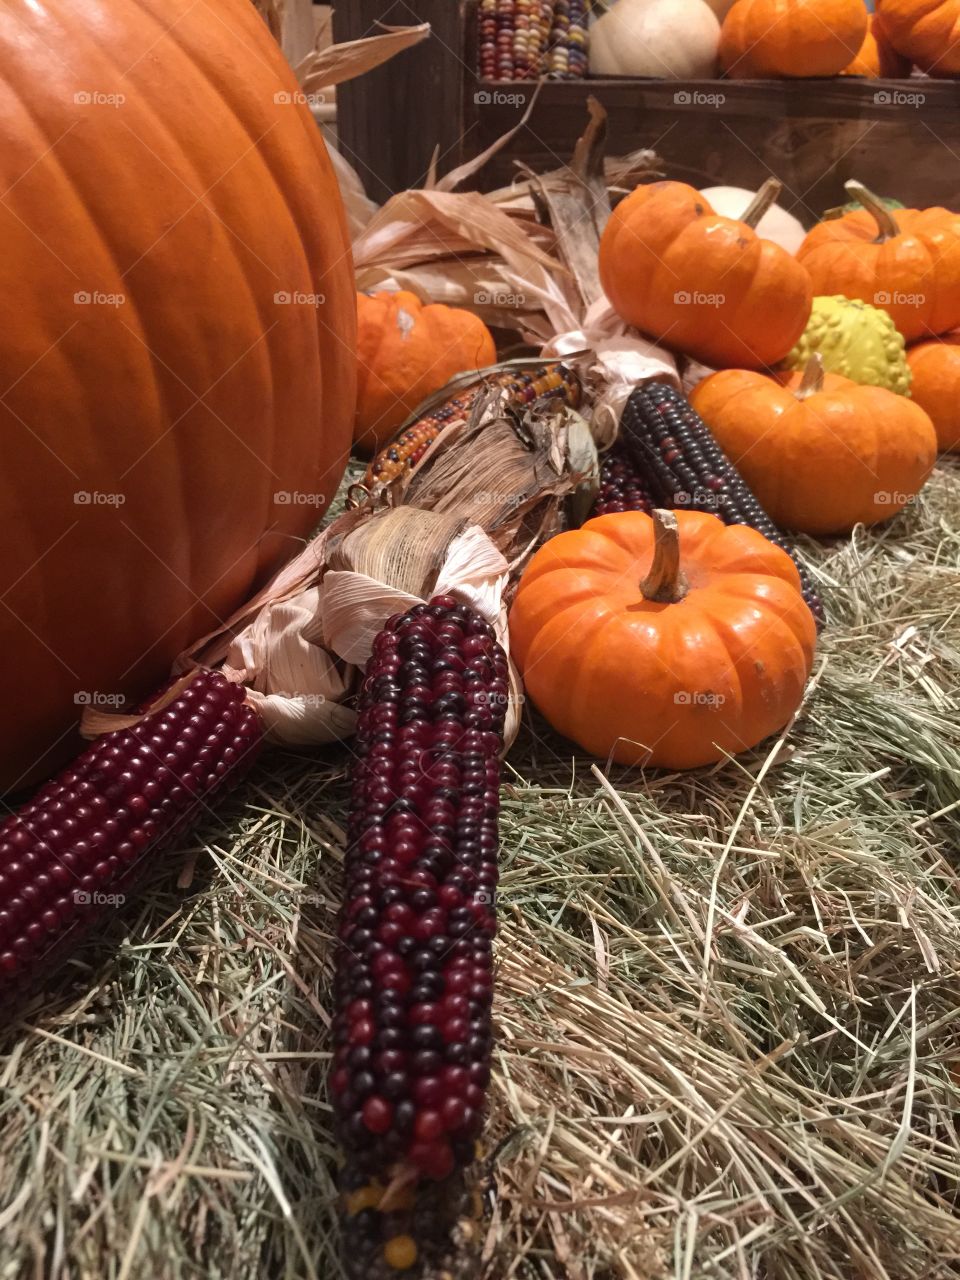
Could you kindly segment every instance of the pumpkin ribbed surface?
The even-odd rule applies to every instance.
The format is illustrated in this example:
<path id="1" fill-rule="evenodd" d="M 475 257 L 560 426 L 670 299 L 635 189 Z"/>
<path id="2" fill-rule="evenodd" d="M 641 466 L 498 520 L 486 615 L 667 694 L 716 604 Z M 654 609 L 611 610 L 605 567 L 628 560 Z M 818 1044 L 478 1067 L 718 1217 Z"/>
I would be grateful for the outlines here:
<path id="1" fill-rule="evenodd" d="M 902 56 L 911 60 L 922 70 L 934 76 L 954 76 L 960 73 L 960 0 L 877 0 L 876 8 L 878 26 L 888 41 Z"/>
<path id="2" fill-rule="evenodd" d="M 521 580 L 510 614 L 511 649 L 523 676 L 527 694 L 554 727 L 593 754 L 625 763 L 687 769 L 754 745 L 786 723 L 799 701 L 811 664 L 816 632 L 813 616 L 801 597 L 798 572 L 787 554 L 746 525 L 726 526 L 712 514 L 678 511 L 680 565 L 690 587 L 679 604 L 646 599 L 641 585 L 653 561 L 654 521 L 642 511 L 602 516 L 550 540 L 534 557 Z"/>
<path id="3" fill-rule="evenodd" d="M 9 317 L 0 337 L 0 514 L 5 532 L 0 559 L 0 645 L 13 678 L 6 687 L 0 790 L 23 784 L 70 751 L 80 703 L 141 696 L 165 674 L 174 655 L 239 603 L 316 523 L 343 470 L 353 413 L 355 300 L 347 235 L 335 179 L 316 127 L 279 52 L 249 0 L 220 0 L 215 11 L 187 0 L 50 0 L 43 4 L 14 0 L 0 11 L 2 182 L 0 284 Z"/>
<path id="4" fill-rule="evenodd" d="M 639 186 L 615 208 L 604 230 L 599 249 L 599 273 L 604 290 L 617 313 L 630 324 L 712 367 L 737 366 L 759 368 L 781 360 L 799 338 L 809 317 L 813 291 L 808 274 L 789 253 L 773 242 L 760 238 L 747 223 L 718 215 L 700 192 L 683 183 L 666 181 Z"/>
<path id="5" fill-rule="evenodd" d="M 737 0 L 724 20 L 720 42 L 720 63 L 723 71 L 733 78 L 831 76 L 840 73 L 858 54 L 867 31 L 867 12 L 861 0 Z"/>
<path id="6" fill-rule="evenodd" d="M 358 295 L 358 388 L 355 439 L 361 449 L 370 452 L 381 448 L 426 397 L 443 387 L 454 375 L 491 365 L 497 356 L 494 341 L 484 322 L 470 312 L 441 304 L 423 306 L 415 294 L 405 291 Z"/>

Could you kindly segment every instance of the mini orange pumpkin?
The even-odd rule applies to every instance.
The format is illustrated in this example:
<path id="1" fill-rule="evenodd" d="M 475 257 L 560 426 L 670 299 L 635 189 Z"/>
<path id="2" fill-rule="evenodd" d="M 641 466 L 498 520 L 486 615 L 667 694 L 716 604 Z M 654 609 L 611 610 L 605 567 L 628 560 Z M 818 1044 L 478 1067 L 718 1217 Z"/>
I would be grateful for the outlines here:
<path id="1" fill-rule="evenodd" d="M 371 452 L 385 445 L 403 422 L 427 396 L 445 385 L 453 375 L 492 364 L 496 357 L 495 342 L 483 321 L 468 311 L 439 304 L 423 305 L 415 295 L 407 291 L 375 293 L 372 297 L 358 293 L 358 398 L 354 440 L 362 452 Z"/>
<path id="2" fill-rule="evenodd" d="M 858 182 L 848 181 L 845 189 L 865 208 L 816 225 L 806 237 L 796 256 L 810 274 L 816 295 L 840 294 L 885 309 L 906 341 L 932 336 L 960 326 L 960 215 L 942 208 L 891 210 Z"/>
<path id="3" fill-rule="evenodd" d="M 858 54 L 853 60 L 841 73 L 842 75 L 872 78 L 905 78 L 910 75 L 911 63 L 891 46 L 881 28 L 876 13 L 870 15 L 868 30 Z"/>
<path id="4" fill-rule="evenodd" d="M 814 619 L 801 595 L 799 575 L 790 557 L 749 526 L 724 524 L 714 515 L 691 511 L 630 512 L 601 516 L 550 540 L 538 551 L 523 575 L 510 614 L 510 644 L 531 699 L 553 727 L 595 755 L 631 765 L 692 769 L 753 746 L 784 726 L 798 706 L 811 665 L 816 633 Z"/>
<path id="5" fill-rule="evenodd" d="M 822 358 L 814 354 L 803 373 L 782 373 L 775 380 L 749 371 L 723 371 L 705 378 L 694 390 L 691 401 L 774 523 L 781 527 L 821 535 L 849 532 L 856 523 L 875 524 L 896 514 L 923 487 L 936 459 L 936 436 L 928 415 L 913 401 L 882 388 L 858 384 L 837 375 L 824 374 Z"/>
<path id="6" fill-rule="evenodd" d="M 732 78 L 832 76 L 839 73 L 855 58 L 863 43 L 867 28 L 867 12 L 862 0 L 738 0 L 725 18 L 722 28 L 719 51 L 721 69 Z"/>
<path id="7" fill-rule="evenodd" d="M 800 336 L 810 316 L 813 294 L 808 274 L 782 246 L 758 237 L 752 227 L 774 200 L 781 184 L 769 180 L 740 220 L 719 216 L 700 192 L 681 182 L 660 182 L 639 186 L 617 206 L 607 223 L 600 243 L 599 268 L 603 287 L 615 310 L 629 323 L 709 365 L 760 368 L 782 360 Z"/>
<path id="8" fill-rule="evenodd" d="M 908 350 L 907 358 L 913 377 L 911 392 L 913 400 L 930 416 L 936 432 L 939 449 L 943 451 L 960 450 L 960 331 L 939 338 L 917 344 Z"/>
<path id="9" fill-rule="evenodd" d="M 934 76 L 948 77 L 960 74 L 960 0 L 877 0 L 876 6 L 878 23 L 889 43 L 923 70 Z"/>

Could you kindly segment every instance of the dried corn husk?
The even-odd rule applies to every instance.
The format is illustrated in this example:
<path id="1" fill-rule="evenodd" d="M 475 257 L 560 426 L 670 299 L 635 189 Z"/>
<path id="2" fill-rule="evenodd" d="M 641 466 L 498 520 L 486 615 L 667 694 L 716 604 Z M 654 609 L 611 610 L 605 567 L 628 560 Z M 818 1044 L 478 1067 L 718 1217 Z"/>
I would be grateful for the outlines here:
<path id="1" fill-rule="evenodd" d="M 610 211 L 610 189 L 633 184 L 656 163 L 652 152 L 637 152 L 617 163 L 605 161 L 606 112 L 594 99 L 589 99 L 590 121 L 569 166 L 541 176 L 525 169 L 523 185 L 488 195 L 451 190 L 477 167 L 474 161 L 424 190 L 402 192 L 385 203 L 353 242 L 359 289 L 407 288 L 425 300 L 469 307 L 492 326 L 516 329 L 547 358 L 587 351 L 579 366 L 594 400 L 590 419 L 599 445 L 612 443 L 624 402 L 637 382 L 659 378 L 679 386 L 677 363 L 671 353 L 623 323 L 603 296 L 597 269 L 599 239 Z"/>
<path id="2" fill-rule="evenodd" d="M 246 685 L 249 699 L 263 715 L 270 741 L 304 745 L 344 739 L 353 732 L 354 716 L 348 704 L 376 635 L 388 617 L 438 593 L 455 595 L 479 610 L 491 622 L 509 656 L 507 609 L 511 579 L 542 539 L 558 528 L 561 504 L 596 472 L 596 454 L 583 420 L 570 410 L 541 412 L 531 407 L 520 419 L 505 409 L 502 389 L 493 389 L 477 403 L 469 420 L 443 431 L 414 469 L 391 485 L 382 507 L 372 501 L 335 519 L 250 602 L 179 658 L 179 672 L 198 665 L 219 666 L 228 677 Z M 508 746 L 519 725 L 519 681 L 511 666 L 512 699 L 505 730 Z"/>

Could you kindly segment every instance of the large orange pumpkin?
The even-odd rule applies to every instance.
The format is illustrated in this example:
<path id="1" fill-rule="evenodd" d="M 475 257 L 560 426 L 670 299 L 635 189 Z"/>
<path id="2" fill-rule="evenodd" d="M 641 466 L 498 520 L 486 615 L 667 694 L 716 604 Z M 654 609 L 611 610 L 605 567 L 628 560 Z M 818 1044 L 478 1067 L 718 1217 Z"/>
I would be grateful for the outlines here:
<path id="1" fill-rule="evenodd" d="M 817 295 L 839 294 L 869 303 L 886 311 L 907 341 L 946 332 L 960 325 L 960 215 L 942 208 L 892 210 L 859 183 L 852 181 L 845 184 L 850 195 L 860 201 L 864 208 L 814 226 L 797 252 L 797 259 L 809 272 Z"/>
<path id="2" fill-rule="evenodd" d="M 867 30 L 867 12 L 862 0 L 737 0 L 726 17 L 722 26 L 719 52 L 721 69 L 732 78 L 830 76 L 840 73 L 859 52 Z"/>
<path id="3" fill-rule="evenodd" d="M 924 71 L 932 75 L 947 77 L 960 75 L 960 0 L 877 0 L 876 7 L 879 25 L 890 44 Z"/>
<path id="4" fill-rule="evenodd" d="M 759 368 L 780 361 L 799 338 L 810 316 L 813 292 L 808 274 L 787 251 L 774 242 L 758 237 L 750 223 L 718 215 L 700 192 L 683 183 L 666 181 L 639 186 L 616 207 L 606 226 L 600 243 L 599 266 L 602 285 L 614 308 L 627 322 L 708 365 Z M 750 211 L 750 222 L 758 220 L 768 205 L 759 197 Z"/>
<path id="5" fill-rule="evenodd" d="M 4 90 L 1 101 L 0 291 L 8 317 L 0 335 L 0 447 L 0 646 L 5 666 L 0 791 L 24 783 L 70 750 L 82 703 L 147 694 L 185 644 L 211 628 L 298 546 L 335 490 L 349 446 L 354 406 L 355 296 L 347 233 L 335 179 L 316 126 L 288 67 L 249 0 L 219 0 L 215 8 L 188 0 L 46 0 L 1 6 L 0 35 Z"/>
<path id="6" fill-rule="evenodd" d="M 840 74 L 850 76 L 858 76 L 870 78 L 904 78 L 910 76 L 911 62 L 894 49 L 887 39 L 879 23 L 876 13 L 870 15 L 868 29 L 858 54 Z"/>
<path id="7" fill-rule="evenodd" d="M 440 304 L 423 305 L 415 295 L 406 291 L 377 293 L 372 296 L 358 294 L 358 389 L 355 440 L 362 452 L 372 452 L 388 442 L 403 422 L 427 396 L 445 385 L 455 374 L 491 365 L 497 357 L 493 337 L 481 319 L 468 311 Z"/>
<path id="8" fill-rule="evenodd" d="M 857 523 L 874 524 L 895 515 L 925 483 L 936 458 L 936 436 L 928 415 L 911 400 L 880 387 L 857 384 L 838 375 L 824 374 L 820 356 L 814 356 L 804 373 L 782 373 L 776 380 L 748 371 L 725 370 L 706 378 L 695 388 L 690 401 L 776 525 L 817 535 L 848 532 Z"/>
<path id="9" fill-rule="evenodd" d="M 689 768 L 721 760 L 725 754 L 752 747 L 783 726 L 799 704 L 812 661 L 816 630 L 813 617 L 802 597 L 798 572 L 790 557 L 749 526 L 727 526 L 710 513 L 678 512 L 606 514 L 550 540 L 537 552 L 522 577 L 509 617 L 511 646 L 531 700 L 554 727 L 594 755 L 631 765 Z"/>
<path id="10" fill-rule="evenodd" d="M 943 451 L 960 451 L 960 331 L 932 340 L 916 344 L 907 351 L 907 360 L 912 373 L 911 397 L 930 417 L 936 432 L 939 449 Z"/>

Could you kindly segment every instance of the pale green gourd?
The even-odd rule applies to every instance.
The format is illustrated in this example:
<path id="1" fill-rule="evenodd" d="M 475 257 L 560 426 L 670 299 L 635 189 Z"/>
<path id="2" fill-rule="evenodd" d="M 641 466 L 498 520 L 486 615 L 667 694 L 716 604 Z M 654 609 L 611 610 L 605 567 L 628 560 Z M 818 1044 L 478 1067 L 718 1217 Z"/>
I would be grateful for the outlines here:
<path id="1" fill-rule="evenodd" d="M 814 352 L 821 353 L 826 370 L 861 384 L 878 386 L 903 395 L 909 395 L 912 376 L 906 357 L 904 340 L 887 313 L 867 303 L 839 295 L 815 297 L 809 322 L 799 341 L 784 360 L 784 366 L 793 370 L 803 369 Z"/>

